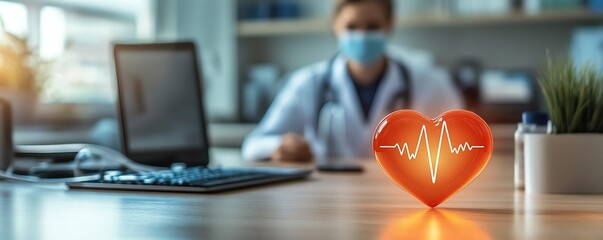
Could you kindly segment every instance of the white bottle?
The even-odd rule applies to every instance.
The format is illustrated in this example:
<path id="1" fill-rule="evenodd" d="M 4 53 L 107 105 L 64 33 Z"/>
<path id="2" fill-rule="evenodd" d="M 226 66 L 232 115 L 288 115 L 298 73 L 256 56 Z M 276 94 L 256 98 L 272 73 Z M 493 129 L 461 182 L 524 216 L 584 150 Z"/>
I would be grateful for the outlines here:
<path id="1" fill-rule="evenodd" d="M 514 137 L 515 145 L 514 149 L 515 153 L 514 170 L 514 183 L 515 189 L 523 190 L 525 185 L 524 180 L 525 175 L 524 170 L 525 163 L 524 162 L 524 141 L 525 127 L 523 123 L 518 123 L 518 127 L 515 133 Z"/>
<path id="2" fill-rule="evenodd" d="M 531 133 L 547 133 L 548 116 L 546 113 L 538 112 L 524 112 L 522 115 L 522 123 L 519 123 L 514 137 L 515 141 L 515 153 L 514 176 L 514 180 L 515 188 L 523 191 L 525 183 L 524 181 L 525 175 L 524 168 L 525 170 L 524 141 L 524 135 Z"/>

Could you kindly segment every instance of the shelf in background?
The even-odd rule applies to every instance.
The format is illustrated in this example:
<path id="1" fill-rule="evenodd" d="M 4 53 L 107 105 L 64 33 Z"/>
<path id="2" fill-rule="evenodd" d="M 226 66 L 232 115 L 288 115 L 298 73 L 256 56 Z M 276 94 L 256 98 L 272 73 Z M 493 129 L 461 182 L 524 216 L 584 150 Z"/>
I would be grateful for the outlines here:
<path id="1" fill-rule="evenodd" d="M 397 18 L 397 28 L 404 28 L 441 27 L 466 26 L 475 26 L 536 23 L 547 23 L 566 22 L 571 23 L 594 22 L 603 22 L 603 13 L 593 13 L 587 10 L 565 10 L 561 11 L 553 11 L 543 12 L 536 14 L 527 14 L 521 11 L 515 11 L 507 14 L 493 15 L 472 15 L 462 16 L 446 14 L 428 14 L 420 16 L 403 16 Z M 329 31 L 329 20 L 325 18 L 304 18 L 293 20 L 259 20 L 253 21 L 247 20 L 238 22 L 238 33 L 239 37 L 249 37 L 272 36 L 326 32 Z"/>

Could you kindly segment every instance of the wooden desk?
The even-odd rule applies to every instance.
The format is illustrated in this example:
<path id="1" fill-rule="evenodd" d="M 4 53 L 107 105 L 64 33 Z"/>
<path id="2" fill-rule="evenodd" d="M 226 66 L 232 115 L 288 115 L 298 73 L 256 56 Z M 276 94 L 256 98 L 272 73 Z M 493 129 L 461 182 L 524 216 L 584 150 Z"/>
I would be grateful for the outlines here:
<path id="1" fill-rule="evenodd" d="M 10 182 L 0 182 L 0 239 L 29 239 L 50 238 L 73 239 L 183 239 L 213 238 L 218 239 L 359 239 L 397 238 L 420 239 L 424 238 L 461 239 L 603 239 L 603 195 L 527 195 L 512 188 L 512 156 L 508 154 L 497 154 L 479 178 L 466 189 L 434 210 L 429 210 L 389 181 L 374 162 L 367 162 L 365 174 L 314 174 L 311 180 L 210 195 L 95 191 L 69 191 L 60 185 L 33 185 Z"/>

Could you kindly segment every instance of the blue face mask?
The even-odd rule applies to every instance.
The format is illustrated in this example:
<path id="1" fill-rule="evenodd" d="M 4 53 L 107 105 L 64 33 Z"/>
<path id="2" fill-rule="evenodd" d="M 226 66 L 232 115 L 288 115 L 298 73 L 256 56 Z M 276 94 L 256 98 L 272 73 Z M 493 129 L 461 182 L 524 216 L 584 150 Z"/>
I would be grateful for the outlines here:
<path id="1" fill-rule="evenodd" d="M 379 31 L 368 32 L 354 31 L 346 32 L 339 36 L 338 41 L 340 53 L 348 59 L 366 66 L 374 63 L 382 57 L 385 51 L 386 41 L 386 33 Z"/>

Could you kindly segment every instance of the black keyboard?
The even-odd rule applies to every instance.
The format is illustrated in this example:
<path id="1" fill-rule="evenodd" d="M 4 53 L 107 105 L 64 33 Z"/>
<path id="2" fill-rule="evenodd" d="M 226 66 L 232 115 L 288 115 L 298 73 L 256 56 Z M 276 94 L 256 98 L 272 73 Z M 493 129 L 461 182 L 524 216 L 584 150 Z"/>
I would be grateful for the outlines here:
<path id="1" fill-rule="evenodd" d="M 67 184 L 73 188 L 92 188 L 115 189 L 146 190 L 208 192 L 216 191 L 280 181 L 305 177 L 310 174 L 310 170 L 285 168 L 213 168 L 196 167 L 179 170 L 168 170 L 152 172 L 134 173 L 122 173 L 114 171 L 108 171 L 103 174 L 99 180 L 77 183 L 73 183 Z"/>

